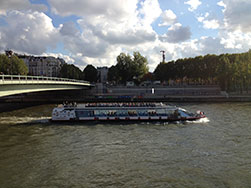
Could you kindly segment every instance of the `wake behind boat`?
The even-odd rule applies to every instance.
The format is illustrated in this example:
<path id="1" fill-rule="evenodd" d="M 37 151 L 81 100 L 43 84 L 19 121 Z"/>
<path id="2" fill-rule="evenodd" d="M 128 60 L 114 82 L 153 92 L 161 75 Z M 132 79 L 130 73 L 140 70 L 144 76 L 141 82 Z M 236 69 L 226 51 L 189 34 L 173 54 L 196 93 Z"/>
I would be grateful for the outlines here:
<path id="1" fill-rule="evenodd" d="M 74 104 L 60 105 L 52 110 L 52 121 L 168 121 L 166 122 L 175 121 L 193 121 L 201 119 L 206 117 L 203 112 L 198 111 L 195 113 L 191 113 L 181 108 L 173 106 L 166 105 L 162 103 L 89 103 L 85 104 Z"/>

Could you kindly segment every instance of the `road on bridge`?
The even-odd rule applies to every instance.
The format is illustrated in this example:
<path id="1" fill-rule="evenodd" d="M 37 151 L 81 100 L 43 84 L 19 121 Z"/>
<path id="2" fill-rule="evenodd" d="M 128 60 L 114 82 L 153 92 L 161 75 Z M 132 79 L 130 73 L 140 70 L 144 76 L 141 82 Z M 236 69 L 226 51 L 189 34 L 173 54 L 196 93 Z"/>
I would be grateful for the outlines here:
<path id="1" fill-rule="evenodd" d="M 86 81 L 62 78 L 51 77 L 35 76 L 31 76 L 9 75 L 0 75 L 0 98 L 2 97 L 19 94 L 25 93 L 36 92 L 44 91 L 65 90 L 72 90 L 79 89 L 77 90 L 86 89 L 93 87 L 93 85 Z"/>

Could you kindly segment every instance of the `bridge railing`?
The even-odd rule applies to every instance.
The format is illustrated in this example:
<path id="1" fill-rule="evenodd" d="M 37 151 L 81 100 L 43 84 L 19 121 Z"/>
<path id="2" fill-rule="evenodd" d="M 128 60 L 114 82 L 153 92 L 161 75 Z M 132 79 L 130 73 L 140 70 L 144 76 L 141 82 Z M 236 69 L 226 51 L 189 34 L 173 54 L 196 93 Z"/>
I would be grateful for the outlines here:
<path id="1" fill-rule="evenodd" d="M 45 81 L 66 82 L 75 82 L 79 83 L 90 84 L 88 81 L 72 79 L 64 78 L 53 77 L 37 76 L 31 76 L 15 75 L 0 75 L 0 84 L 5 82 L 6 81 L 19 81 L 26 82 L 33 81 L 38 82 L 42 81 L 47 82 Z"/>

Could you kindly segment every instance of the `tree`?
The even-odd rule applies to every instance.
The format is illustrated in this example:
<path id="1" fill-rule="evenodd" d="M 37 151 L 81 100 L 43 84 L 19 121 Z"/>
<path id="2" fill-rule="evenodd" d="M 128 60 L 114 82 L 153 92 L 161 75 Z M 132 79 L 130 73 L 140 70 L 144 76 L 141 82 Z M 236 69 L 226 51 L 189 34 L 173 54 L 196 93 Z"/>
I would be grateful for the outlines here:
<path id="1" fill-rule="evenodd" d="M 138 83 L 139 83 L 143 76 L 147 73 L 148 73 L 148 65 L 147 67 L 148 62 L 145 56 L 144 58 L 139 52 L 134 52 L 132 57 L 128 54 L 122 53 L 118 56 L 117 57 L 117 64 L 109 69 L 108 75 L 109 81 L 115 81 L 115 82 L 124 84 L 128 81 L 135 81 Z"/>
<path id="2" fill-rule="evenodd" d="M 163 81 L 168 79 L 166 79 L 167 71 L 167 67 L 168 67 L 167 63 L 162 62 L 159 64 L 158 65 L 154 71 L 154 78 L 155 80 L 159 80 Z"/>
<path id="3" fill-rule="evenodd" d="M 59 77 L 72 79 L 83 80 L 84 78 L 84 74 L 79 68 L 72 64 L 64 64 L 61 69 L 59 75 Z"/>
<path id="4" fill-rule="evenodd" d="M 135 77 L 138 82 L 143 78 L 143 76 L 149 72 L 148 63 L 147 58 L 142 56 L 139 52 L 134 52 L 133 55 L 133 71 L 132 69 L 133 73 L 133 77 Z"/>
<path id="5" fill-rule="evenodd" d="M 228 89 L 229 72 L 230 67 L 230 63 L 228 57 L 224 55 L 221 55 L 219 58 L 219 63 L 220 61 L 217 71 L 217 75 L 219 83 L 222 89 L 225 91 Z"/>
<path id="6" fill-rule="evenodd" d="M 83 72 L 84 72 L 85 78 L 85 80 L 92 82 L 97 82 L 97 70 L 94 66 L 89 64 L 89 65 L 86 66 Z"/>
<path id="7" fill-rule="evenodd" d="M 144 81 L 153 81 L 153 73 L 149 72 L 147 73 L 142 77 L 141 82 Z"/>
<path id="8" fill-rule="evenodd" d="M 19 59 L 17 56 L 13 55 L 9 57 L 3 54 L 1 54 L 0 57 L 0 72 L 4 74 L 17 75 L 27 75 L 28 73 L 28 68 L 26 64 L 25 64 L 23 60 Z"/>
<path id="9" fill-rule="evenodd" d="M 108 81 L 112 82 L 117 83 L 119 82 L 118 77 L 119 79 L 119 74 L 117 69 L 116 66 L 112 65 L 114 66 L 111 66 L 108 70 Z"/>
<path id="10" fill-rule="evenodd" d="M 154 71 L 154 76 L 156 80 L 163 80 L 161 81 L 172 79 L 177 81 L 181 81 L 185 80 L 189 82 L 190 81 L 202 84 L 219 84 L 222 90 L 231 91 L 239 91 L 242 93 L 244 89 L 247 93 L 251 85 L 251 50 L 246 53 L 238 54 L 229 54 L 213 55 L 199 56 L 192 58 L 180 59 L 166 63 L 161 62 Z"/>

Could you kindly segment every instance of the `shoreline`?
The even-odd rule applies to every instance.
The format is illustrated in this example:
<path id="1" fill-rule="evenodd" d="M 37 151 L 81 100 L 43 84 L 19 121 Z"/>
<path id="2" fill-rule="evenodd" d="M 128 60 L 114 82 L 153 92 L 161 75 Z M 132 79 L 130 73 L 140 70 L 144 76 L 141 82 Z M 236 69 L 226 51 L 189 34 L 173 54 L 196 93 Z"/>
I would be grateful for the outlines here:
<path id="1" fill-rule="evenodd" d="M 251 95 L 234 95 L 224 96 L 220 95 L 216 96 L 165 96 L 148 96 L 144 97 L 138 96 L 130 96 L 112 95 L 114 96 L 108 95 L 97 95 L 95 96 L 88 96 L 76 98 L 70 97 L 71 96 L 62 98 L 58 97 L 48 99 L 48 98 L 25 97 L 23 98 L 8 98 L 0 100 L 0 104 L 16 103 L 21 105 L 24 104 L 50 104 L 64 102 L 66 101 L 71 102 L 251 102 Z"/>
<path id="2" fill-rule="evenodd" d="M 37 100 L 23 99 L 19 102 L 16 98 L 15 100 L 0 101 L 0 113 L 8 112 L 20 109 L 28 108 L 29 107 L 50 104 L 61 104 L 66 101 L 70 102 L 85 103 L 94 102 L 92 103 L 105 102 L 156 102 L 177 103 L 224 103 L 231 102 L 236 103 L 234 102 L 240 103 L 251 102 L 251 96 L 241 96 L 237 95 L 239 96 L 231 96 L 227 97 L 223 96 L 168 96 L 164 97 L 132 98 L 99 98 L 91 97 L 74 100 L 75 99 L 64 100 L 60 99 L 48 100 L 49 101 L 43 100 L 45 101 Z"/>

